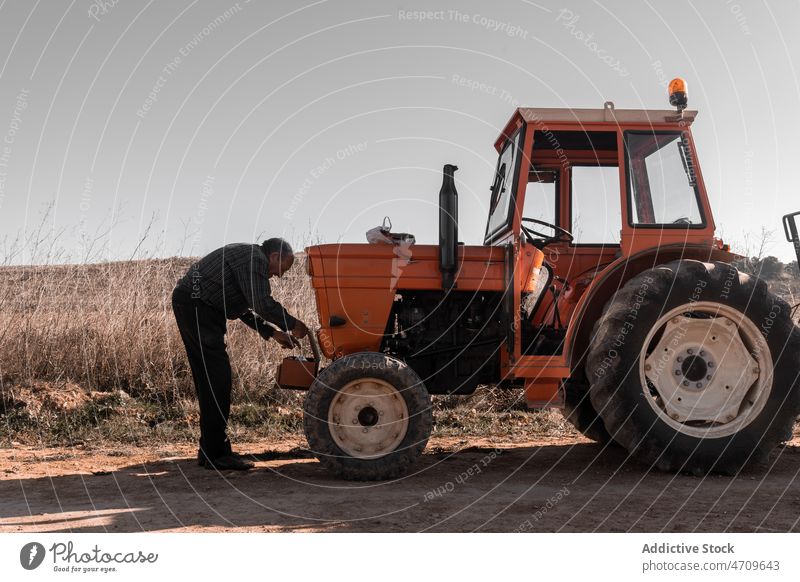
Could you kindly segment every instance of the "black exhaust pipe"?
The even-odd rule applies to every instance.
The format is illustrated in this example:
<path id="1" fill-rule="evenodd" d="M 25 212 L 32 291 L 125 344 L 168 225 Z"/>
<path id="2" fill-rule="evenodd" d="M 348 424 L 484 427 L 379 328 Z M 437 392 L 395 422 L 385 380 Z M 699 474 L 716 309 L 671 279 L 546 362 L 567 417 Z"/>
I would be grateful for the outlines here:
<path id="1" fill-rule="evenodd" d="M 455 276 L 457 268 L 458 228 L 458 196 L 454 181 L 454 172 L 458 169 L 456 165 L 446 164 L 443 169 L 443 181 L 439 196 L 439 205 L 440 209 L 439 220 L 439 264 L 442 277 L 442 286 L 445 291 L 455 287 Z"/>

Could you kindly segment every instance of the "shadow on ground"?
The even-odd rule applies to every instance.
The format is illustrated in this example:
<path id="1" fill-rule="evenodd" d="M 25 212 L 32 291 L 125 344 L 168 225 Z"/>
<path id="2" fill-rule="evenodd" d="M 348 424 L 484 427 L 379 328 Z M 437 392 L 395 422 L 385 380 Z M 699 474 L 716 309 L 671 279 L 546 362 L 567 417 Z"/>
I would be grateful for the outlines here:
<path id="1" fill-rule="evenodd" d="M 248 473 L 218 473 L 198 467 L 194 459 L 162 460 L 126 466 L 105 474 L 67 474 L 45 477 L 0 480 L 0 531 L 113 532 L 178 530 L 197 531 L 360 531 L 373 532 L 415 531 L 670 531 L 799 531 L 800 510 L 800 447 L 788 446 L 774 450 L 768 464 L 734 477 L 718 476 L 697 477 L 658 473 L 627 459 L 623 450 L 592 444 L 578 443 L 507 448 L 497 454 L 490 448 L 467 448 L 455 453 L 435 450 L 425 454 L 410 474 L 398 480 L 378 483 L 353 483 L 336 480 L 303 450 L 256 453 L 257 467 Z"/>

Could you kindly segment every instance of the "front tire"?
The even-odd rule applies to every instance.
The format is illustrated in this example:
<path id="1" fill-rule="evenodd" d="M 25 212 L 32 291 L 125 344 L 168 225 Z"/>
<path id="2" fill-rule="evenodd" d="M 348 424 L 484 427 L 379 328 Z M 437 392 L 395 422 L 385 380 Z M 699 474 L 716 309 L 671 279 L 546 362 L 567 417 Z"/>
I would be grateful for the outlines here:
<path id="1" fill-rule="evenodd" d="M 364 352 L 346 356 L 335 361 L 321 372 L 307 392 L 304 409 L 304 427 L 310 450 L 324 466 L 340 477 L 350 480 L 382 480 L 394 478 L 404 473 L 423 451 L 432 430 L 433 422 L 430 398 L 423 383 L 415 372 L 404 362 L 380 353 Z"/>
<path id="2" fill-rule="evenodd" d="M 765 282 L 741 273 L 726 263 L 680 260 L 643 272 L 629 281 L 614 295 L 597 324 L 585 371 L 591 383 L 590 399 L 612 437 L 641 461 L 665 471 L 685 471 L 700 475 L 711 471 L 734 474 L 750 463 L 763 462 L 774 445 L 791 438 L 793 425 L 800 409 L 800 331 L 793 325 L 788 304 L 769 292 Z"/>

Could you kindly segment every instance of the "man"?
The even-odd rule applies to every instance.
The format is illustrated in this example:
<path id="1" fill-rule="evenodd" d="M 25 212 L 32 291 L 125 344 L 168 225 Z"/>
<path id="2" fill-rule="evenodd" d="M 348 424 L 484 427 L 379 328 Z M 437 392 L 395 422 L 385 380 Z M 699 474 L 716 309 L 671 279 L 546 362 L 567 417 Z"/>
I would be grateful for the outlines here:
<path id="1" fill-rule="evenodd" d="M 289 314 L 271 295 L 269 278 L 282 275 L 291 268 L 295 258 L 291 247 L 284 239 L 270 238 L 260 245 L 240 243 L 229 244 L 212 252 L 195 263 L 178 282 L 172 294 L 173 311 L 185 346 L 196 388 L 200 410 L 200 443 L 197 462 L 208 469 L 227 470 L 248 470 L 254 465 L 232 452 L 226 429 L 229 416 L 232 376 L 225 340 L 228 319 L 239 319 L 255 330 L 265 339 L 273 339 L 285 348 L 290 348 L 308 333 L 306 325 Z M 280 330 L 270 326 L 267 322 L 276 325 Z"/>

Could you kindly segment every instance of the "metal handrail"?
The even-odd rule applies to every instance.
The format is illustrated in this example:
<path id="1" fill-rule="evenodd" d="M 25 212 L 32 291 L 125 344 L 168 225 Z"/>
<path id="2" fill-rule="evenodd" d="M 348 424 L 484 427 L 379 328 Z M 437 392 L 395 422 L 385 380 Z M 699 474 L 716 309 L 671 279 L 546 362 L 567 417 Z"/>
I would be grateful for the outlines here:
<path id="1" fill-rule="evenodd" d="M 796 221 L 796 217 L 800 215 L 800 211 L 792 213 L 783 216 L 783 226 L 786 238 L 787 241 L 793 243 L 798 262 L 798 266 L 800 267 L 800 234 L 798 233 L 798 229 Z"/>

